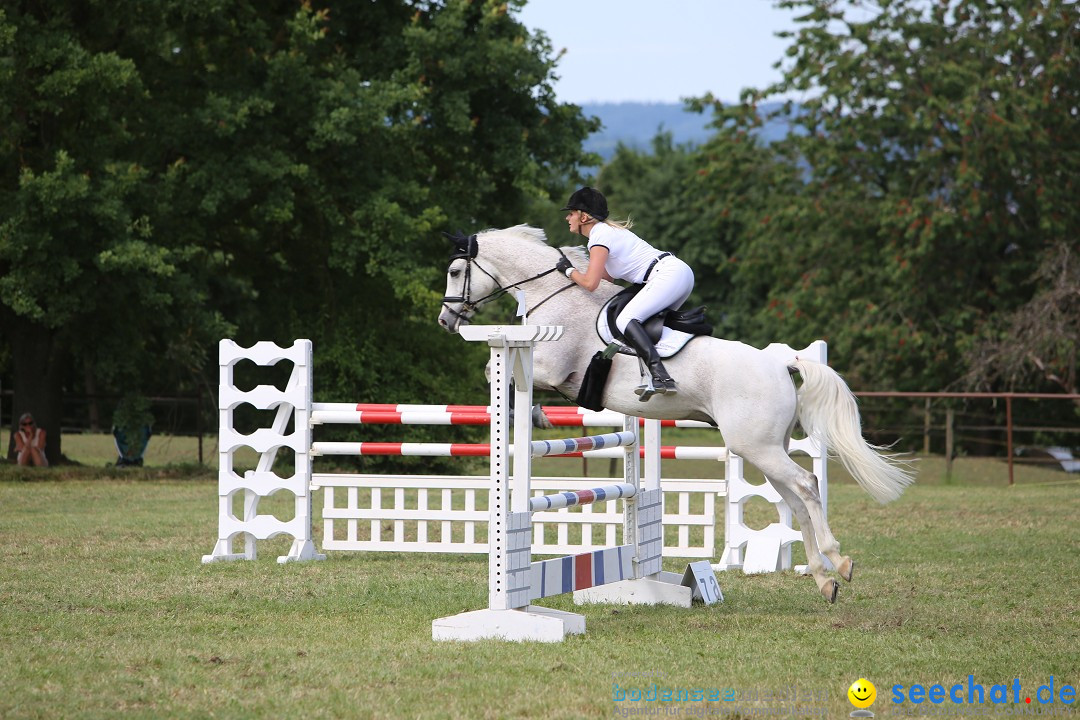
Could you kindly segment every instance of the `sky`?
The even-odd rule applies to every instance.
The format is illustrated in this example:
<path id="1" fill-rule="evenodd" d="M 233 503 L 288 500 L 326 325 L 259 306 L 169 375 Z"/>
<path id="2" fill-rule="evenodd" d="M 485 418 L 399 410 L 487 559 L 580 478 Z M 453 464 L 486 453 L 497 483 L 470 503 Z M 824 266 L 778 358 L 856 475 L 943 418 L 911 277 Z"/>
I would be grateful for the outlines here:
<path id="1" fill-rule="evenodd" d="M 631 101 L 675 103 L 710 92 L 725 102 L 737 101 L 742 87 L 762 88 L 782 77 L 773 64 L 782 58 L 790 41 L 774 37 L 777 31 L 794 29 L 793 11 L 773 8 L 773 0 L 530 0 L 517 17 L 527 28 L 543 30 L 551 40 L 555 53 L 564 48 L 566 52 L 557 65 L 555 89 L 559 100 L 576 104 Z"/>

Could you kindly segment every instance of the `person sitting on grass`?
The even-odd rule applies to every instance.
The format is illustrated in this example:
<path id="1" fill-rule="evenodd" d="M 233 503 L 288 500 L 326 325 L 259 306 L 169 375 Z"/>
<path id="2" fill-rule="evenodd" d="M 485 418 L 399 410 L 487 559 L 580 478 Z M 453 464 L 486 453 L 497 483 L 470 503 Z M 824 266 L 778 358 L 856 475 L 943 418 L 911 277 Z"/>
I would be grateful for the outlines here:
<path id="1" fill-rule="evenodd" d="M 24 413 L 19 420 L 19 426 L 14 435 L 17 465 L 24 466 L 48 467 L 49 463 L 45 453 L 46 431 L 37 427 L 33 416 L 29 413 Z"/>

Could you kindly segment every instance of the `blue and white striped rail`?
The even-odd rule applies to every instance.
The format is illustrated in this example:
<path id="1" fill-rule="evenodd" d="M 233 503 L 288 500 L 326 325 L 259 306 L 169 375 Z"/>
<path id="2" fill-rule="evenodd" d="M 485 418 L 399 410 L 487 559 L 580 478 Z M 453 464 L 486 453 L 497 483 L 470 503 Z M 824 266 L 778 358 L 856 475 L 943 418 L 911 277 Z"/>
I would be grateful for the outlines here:
<path id="1" fill-rule="evenodd" d="M 534 512 L 552 510 L 613 500 L 621 498 L 629 498 L 636 495 L 637 489 L 634 485 L 627 483 L 618 483 L 590 489 L 575 491 L 569 491 L 552 495 L 533 497 L 529 499 L 529 511 Z"/>
<path id="2" fill-rule="evenodd" d="M 541 457 L 594 450 L 615 447 L 626 447 L 634 444 L 636 437 L 634 431 L 622 431 L 578 438 L 549 440 L 539 440 L 531 441 L 531 453 L 533 457 Z"/>

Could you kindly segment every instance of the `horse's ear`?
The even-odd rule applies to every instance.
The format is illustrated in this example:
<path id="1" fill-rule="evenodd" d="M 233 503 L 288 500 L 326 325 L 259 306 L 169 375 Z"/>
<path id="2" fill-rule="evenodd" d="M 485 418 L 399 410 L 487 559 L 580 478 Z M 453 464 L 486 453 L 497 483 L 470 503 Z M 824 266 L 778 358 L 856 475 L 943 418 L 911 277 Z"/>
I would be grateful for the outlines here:
<path id="1" fill-rule="evenodd" d="M 443 235 L 453 244 L 455 249 L 452 253 L 452 257 L 460 257 L 475 258 L 478 250 L 476 235 L 467 236 L 459 229 L 454 235 L 443 231 Z"/>

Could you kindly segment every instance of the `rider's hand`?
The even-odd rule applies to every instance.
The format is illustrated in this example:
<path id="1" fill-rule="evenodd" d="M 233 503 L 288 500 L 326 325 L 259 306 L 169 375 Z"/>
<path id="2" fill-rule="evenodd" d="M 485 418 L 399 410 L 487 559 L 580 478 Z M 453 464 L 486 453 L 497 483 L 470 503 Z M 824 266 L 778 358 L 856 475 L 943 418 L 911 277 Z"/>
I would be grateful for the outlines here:
<path id="1" fill-rule="evenodd" d="M 569 260 L 565 257 L 561 257 L 556 266 L 556 270 L 565 276 L 569 277 L 570 273 L 569 271 L 573 270 L 573 267 Z"/>

